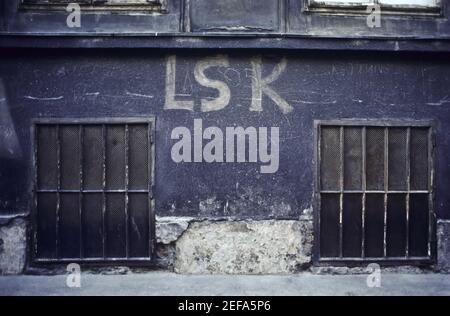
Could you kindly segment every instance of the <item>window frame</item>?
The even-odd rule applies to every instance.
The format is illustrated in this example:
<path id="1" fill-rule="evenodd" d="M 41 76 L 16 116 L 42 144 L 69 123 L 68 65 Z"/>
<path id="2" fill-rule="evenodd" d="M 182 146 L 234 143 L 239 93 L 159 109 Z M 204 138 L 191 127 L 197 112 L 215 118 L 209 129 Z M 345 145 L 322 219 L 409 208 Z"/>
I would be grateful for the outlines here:
<path id="1" fill-rule="evenodd" d="M 80 118 L 35 118 L 31 120 L 31 165 L 32 178 L 30 182 L 30 195 L 31 206 L 30 211 L 31 227 L 28 231 L 28 239 L 30 242 L 29 250 L 30 254 L 29 266 L 43 266 L 56 264 L 77 263 L 89 265 L 98 265 L 109 266 L 112 264 L 126 264 L 132 266 L 146 266 L 151 267 L 155 265 L 156 241 L 156 222 L 155 199 L 155 179 L 156 149 L 155 144 L 156 116 L 144 117 Z M 148 210 L 149 214 L 149 257 L 141 258 L 111 258 L 107 257 L 101 258 L 39 258 L 37 255 L 38 192 L 39 194 L 38 181 L 38 129 L 39 125 L 50 125 L 79 126 L 102 125 L 106 126 L 121 125 L 127 125 L 144 124 L 148 125 L 148 156 L 149 186 L 148 190 L 149 208 Z"/>
<path id="2" fill-rule="evenodd" d="M 322 120 L 314 120 L 314 176 L 313 213 L 313 224 L 314 238 L 312 256 L 313 265 L 318 266 L 344 266 L 357 267 L 365 264 L 376 263 L 385 266 L 411 265 L 418 266 L 424 265 L 428 266 L 437 262 L 437 238 L 436 231 L 437 219 L 435 207 L 435 171 L 436 148 L 435 144 L 436 134 L 436 122 L 432 120 L 371 119 L 324 119 Z M 425 258 L 406 257 L 398 258 L 387 257 L 373 258 L 348 258 L 344 257 L 338 258 L 333 258 L 321 257 L 321 246 L 320 242 L 321 226 L 320 220 L 321 210 L 321 155 L 320 151 L 321 143 L 321 128 L 326 126 L 343 127 L 367 127 L 394 128 L 398 127 L 403 128 L 429 128 L 428 143 L 429 189 L 429 217 L 428 230 L 429 256 Z"/>
<path id="3" fill-rule="evenodd" d="M 150 0 L 146 3 L 110 4 L 112 3 L 93 3 L 93 1 L 97 1 L 99 0 L 82 0 L 79 4 L 82 10 L 85 10 L 89 12 L 106 12 L 117 11 L 121 12 L 126 11 L 151 12 L 167 12 L 167 0 Z M 34 10 L 57 11 L 65 11 L 67 6 L 71 3 L 77 3 L 77 0 L 72 1 L 70 0 L 66 3 L 51 2 L 53 1 L 45 2 L 42 0 L 36 0 L 36 3 L 29 2 L 29 0 L 20 0 L 19 5 L 19 9 L 24 10 Z M 86 1 L 90 1 L 91 3 L 82 3 Z"/>
<path id="4" fill-rule="evenodd" d="M 415 16 L 415 15 L 424 16 L 442 17 L 444 13 L 444 1 L 440 0 L 437 7 L 433 7 L 410 5 L 387 5 L 378 4 L 378 0 L 371 0 L 374 2 L 370 4 L 340 4 L 338 3 L 334 4 L 320 3 L 320 1 L 326 2 L 326 0 L 303 0 L 304 6 L 303 4 L 304 12 L 319 13 L 334 15 L 369 15 L 366 11 L 368 6 L 376 4 L 380 5 L 382 15 L 392 15 Z"/>

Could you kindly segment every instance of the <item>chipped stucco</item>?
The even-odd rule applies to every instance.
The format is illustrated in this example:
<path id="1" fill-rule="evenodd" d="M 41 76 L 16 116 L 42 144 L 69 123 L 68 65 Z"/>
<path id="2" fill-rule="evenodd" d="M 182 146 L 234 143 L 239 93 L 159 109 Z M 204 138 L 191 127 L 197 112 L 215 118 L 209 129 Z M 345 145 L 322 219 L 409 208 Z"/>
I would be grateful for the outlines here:
<path id="1" fill-rule="evenodd" d="M 0 226 L 0 275 L 10 275 L 21 274 L 24 270 L 26 258 L 26 233 L 27 229 L 26 220 L 18 218 L 5 222 L 3 226 Z"/>
<path id="2" fill-rule="evenodd" d="M 246 220 L 242 221 L 226 221 L 218 222 L 206 221 L 192 223 L 188 230 L 184 233 L 176 243 L 175 254 L 175 271 L 179 273 L 198 274 L 280 274 L 297 272 L 310 265 L 311 257 L 312 235 L 312 222 L 308 221 L 284 220 L 263 220 L 259 221 Z"/>

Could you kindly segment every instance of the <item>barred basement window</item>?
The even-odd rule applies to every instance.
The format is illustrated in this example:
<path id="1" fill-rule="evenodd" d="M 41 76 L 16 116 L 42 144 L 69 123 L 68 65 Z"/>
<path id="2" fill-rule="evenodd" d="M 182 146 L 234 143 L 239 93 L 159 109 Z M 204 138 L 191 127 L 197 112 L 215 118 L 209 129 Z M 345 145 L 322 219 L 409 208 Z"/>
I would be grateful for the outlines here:
<path id="1" fill-rule="evenodd" d="M 21 5 L 22 8 L 37 9 L 65 9 L 66 6 L 71 3 L 76 3 L 80 5 L 82 9 L 87 10 L 108 10 L 106 11 L 117 10 L 131 11 L 135 10 L 144 11 L 152 10 L 161 11 L 166 9 L 166 0 L 22 0 Z"/>
<path id="2" fill-rule="evenodd" d="M 434 233 L 433 190 L 432 129 L 429 123 L 390 123 L 334 121 L 317 121 L 317 165 L 318 171 L 317 184 L 318 210 L 316 214 L 316 257 L 320 262 L 333 261 L 386 261 L 429 262 L 433 259 L 435 238 Z"/>
<path id="3" fill-rule="evenodd" d="M 57 120 L 39 121 L 34 125 L 35 143 L 35 206 L 33 212 L 33 258 L 35 262 L 67 262 L 150 261 L 153 253 L 155 224 L 152 199 L 153 163 L 152 131 L 154 126 L 153 120 L 132 119 L 120 120 L 109 119 L 102 121 L 77 121 Z"/>

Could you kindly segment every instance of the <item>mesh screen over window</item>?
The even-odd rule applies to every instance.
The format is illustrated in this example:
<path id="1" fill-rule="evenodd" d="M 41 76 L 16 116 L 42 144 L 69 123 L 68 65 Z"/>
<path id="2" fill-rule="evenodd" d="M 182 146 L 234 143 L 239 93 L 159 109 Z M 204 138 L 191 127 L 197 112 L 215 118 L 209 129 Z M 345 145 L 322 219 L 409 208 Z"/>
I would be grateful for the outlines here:
<path id="1" fill-rule="evenodd" d="M 36 170 L 34 238 L 34 257 L 36 261 L 60 261 L 69 260 L 92 261 L 131 260 L 150 260 L 153 248 L 154 218 L 152 207 L 152 148 L 151 144 L 152 122 L 132 122 L 119 123 L 90 123 L 86 124 L 64 123 L 38 123 L 35 127 L 35 164 Z"/>
<path id="2" fill-rule="evenodd" d="M 338 261 L 342 260 L 369 261 L 407 260 L 414 261 L 430 260 L 433 252 L 434 226 L 432 187 L 432 158 L 431 127 L 425 125 L 413 126 L 384 126 L 356 124 L 335 124 L 319 123 L 318 128 L 318 183 L 319 195 L 318 256 L 320 260 Z"/>

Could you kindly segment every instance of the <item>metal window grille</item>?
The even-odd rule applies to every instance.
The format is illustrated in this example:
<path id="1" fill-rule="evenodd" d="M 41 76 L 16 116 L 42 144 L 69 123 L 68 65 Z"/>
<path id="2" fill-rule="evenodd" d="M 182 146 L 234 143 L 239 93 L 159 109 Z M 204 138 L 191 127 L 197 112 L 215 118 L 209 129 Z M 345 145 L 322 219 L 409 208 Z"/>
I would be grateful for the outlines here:
<path id="1" fill-rule="evenodd" d="M 363 262 L 368 261 L 377 262 L 404 261 L 410 263 L 420 263 L 432 261 L 434 255 L 435 229 L 435 218 L 433 208 L 433 148 L 431 124 L 424 122 L 407 123 L 391 122 L 316 121 L 317 149 L 317 193 L 316 231 L 315 254 L 316 262 Z"/>
<path id="2" fill-rule="evenodd" d="M 153 178 L 153 120 L 131 119 L 109 119 L 102 121 L 77 121 L 57 120 L 39 121 L 34 124 L 34 158 L 35 172 L 33 226 L 33 258 L 35 262 L 69 262 L 151 261 L 154 244 L 154 220 L 152 188 Z"/>

